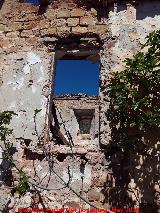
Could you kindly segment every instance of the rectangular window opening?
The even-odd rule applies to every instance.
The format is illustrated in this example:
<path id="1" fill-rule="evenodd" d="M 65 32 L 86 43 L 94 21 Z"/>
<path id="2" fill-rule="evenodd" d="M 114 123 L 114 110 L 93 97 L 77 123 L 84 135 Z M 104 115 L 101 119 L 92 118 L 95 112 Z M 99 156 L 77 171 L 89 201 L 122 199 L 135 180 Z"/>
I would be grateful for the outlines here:
<path id="1" fill-rule="evenodd" d="M 94 128 L 93 125 L 93 123 L 95 111 L 94 109 L 78 109 L 74 110 L 74 111 L 79 127 L 79 134 L 83 134 L 81 135 L 87 134 L 91 134 L 92 128 Z"/>
<path id="2" fill-rule="evenodd" d="M 55 96 L 70 95 L 84 94 L 88 96 L 99 96 L 99 71 L 100 65 L 99 61 L 93 61 L 85 59 L 72 59 L 68 58 L 66 59 L 61 59 L 57 60 L 56 66 L 56 70 L 54 80 L 54 89 L 53 87 L 54 92 L 53 92 Z"/>

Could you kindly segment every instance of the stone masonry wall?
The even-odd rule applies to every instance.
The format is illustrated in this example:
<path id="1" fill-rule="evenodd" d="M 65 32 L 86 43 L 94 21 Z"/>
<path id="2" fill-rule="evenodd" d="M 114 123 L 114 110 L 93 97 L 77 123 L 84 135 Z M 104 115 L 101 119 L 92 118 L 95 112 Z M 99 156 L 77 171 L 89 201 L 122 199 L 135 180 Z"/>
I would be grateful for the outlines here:
<path id="1" fill-rule="evenodd" d="M 0 110 L 14 110 L 19 116 L 15 116 L 11 124 L 14 128 L 13 136 L 12 140 L 17 151 L 14 155 L 19 167 L 23 167 L 25 172 L 32 177 L 32 182 L 38 182 L 41 187 L 39 194 L 34 194 L 34 186 L 32 183 L 32 191 L 20 197 L 16 192 L 12 197 L 9 188 L 2 185 L 0 195 L 0 209 L 4 209 L 9 212 L 15 212 L 19 206 L 23 208 L 34 206 L 41 208 L 47 207 L 52 208 L 70 207 L 77 208 L 89 208 L 90 206 L 63 184 L 56 174 L 63 178 L 66 183 L 70 182 L 73 189 L 93 205 L 99 208 L 122 207 L 127 207 L 128 200 L 134 207 L 140 207 L 136 195 L 140 198 L 142 203 L 149 203 L 151 206 L 154 201 L 153 192 L 159 190 L 157 177 L 159 157 L 158 156 L 158 149 L 160 138 L 159 132 L 153 132 L 151 136 L 146 135 L 144 140 L 148 141 L 150 153 L 146 156 L 131 156 L 130 168 L 134 168 L 130 183 L 132 191 L 128 191 L 126 195 L 120 196 L 121 190 L 121 182 L 118 182 L 118 171 L 120 159 L 106 154 L 105 148 L 112 140 L 112 131 L 107 115 L 109 108 L 109 76 L 111 72 L 123 69 L 124 65 L 123 61 L 126 57 L 130 57 L 139 49 L 139 45 L 145 41 L 145 36 L 150 32 L 160 28 L 160 4 L 158 0 L 150 1 L 144 1 L 137 3 L 130 1 L 125 1 L 112 4 L 107 7 L 98 8 L 92 7 L 79 7 L 70 0 L 62 1 L 55 1 L 46 8 L 40 8 L 31 4 L 21 3 L 15 0 L 6 0 L 3 4 L 0 11 Z M 54 70 L 56 49 L 56 45 L 62 38 L 67 40 L 70 35 L 74 38 L 78 36 L 85 38 L 94 37 L 98 36 L 101 41 L 100 60 L 101 65 L 100 72 L 100 127 L 98 131 L 100 139 L 95 147 L 90 147 L 86 148 L 80 144 L 76 147 L 70 147 L 66 145 L 56 145 L 51 141 L 45 144 L 46 150 L 52 150 L 53 163 L 55 173 L 50 174 L 47 161 L 42 148 L 42 142 L 46 139 L 46 133 L 48 126 L 48 115 L 52 99 L 51 91 L 52 77 Z M 35 131 L 34 112 L 37 109 L 41 109 L 36 118 L 37 132 Z M 74 104 L 84 105 L 92 103 L 84 98 L 83 104 L 80 99 Z M 12 171 L 14 184 L 17 184 L 18 177 L 15 171 Z M 141 164 L 139 168 L 137 164 L 139 160 Z M 44 189 L 47 185 L 51 190 Z M 37 146 L 40 140 L 41 146 Z M 3 160 L 0 165 L 3 167 Z M 117 199 L 121 197 L 121 202 Z M 155 179 L 151 178 L 155 175 Z"/>

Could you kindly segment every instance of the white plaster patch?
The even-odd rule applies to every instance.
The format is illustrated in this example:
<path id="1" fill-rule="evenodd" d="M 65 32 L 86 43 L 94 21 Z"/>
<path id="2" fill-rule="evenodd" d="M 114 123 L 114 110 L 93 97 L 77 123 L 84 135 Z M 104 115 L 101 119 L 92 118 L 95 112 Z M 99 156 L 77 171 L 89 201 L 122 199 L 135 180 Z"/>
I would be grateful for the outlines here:
<path id="1" fill-rule="evenodd" d="M 14 82 L 10 81 L 9 82 L 8 80 L 7 85 L 16 84 Z"/>
<path id="2" fill-rule="evenodd" d="M 25 78 L 20 78 L 19 80 L 12 84 L 16 85 L 13 87 L 13 90 L 21 89 L 23 87 L 24 79 Z"/>
<path id="3" fill-rule="evenodd" d="M 37 82 L 38 83 L 44 80 L 44 78 L 42 77 L 40 77 Z"/>
<path id="4" fill-rule="evenodd" d="M 24 66 L 23 71 L 25 74 L 29 74 L 30 72 L 30 68 L 29 64 L 28 64 Z"/>
<path id="5" fill-rule="evenodd" d="M 32 93 L 36 93 L 37 89 L 36 87 L 32 85 L 31 87 L 32 91 Z"/>
<path id="6" fill-rule="evenodd" d="M 29 65 L 33 65 L 37 63 L 41 63 L 41 61 L 40 57 L 35 54 L 36 53 L 30 52 L 28 53 L 27 54 L 27 61 Z"/>
<path id="7" fill-rule="evenodd" d="M 10 107 L 9 105 L 8 109 L 13 108 L 15 108 L 16 104 L 15 100 L 14 102 L 11 102 Z"/>
<path id="8" fill-rule="evenodd" d="M 24 82 L 24 78 L 23 77 L 21 78 L 15 82 L 11 81 L 9 81 L 8 80 L 7 85 L 16 85 L 12 88 L 14 89 L 12 90 L 21 89 L 21 87 L 22 87 Z"/>
<path id="9" fill-rule="evenodd" d="M 40 71 L 42 74 L 43 77 L 44 75 L 43 66 L 40 66 Z"/>

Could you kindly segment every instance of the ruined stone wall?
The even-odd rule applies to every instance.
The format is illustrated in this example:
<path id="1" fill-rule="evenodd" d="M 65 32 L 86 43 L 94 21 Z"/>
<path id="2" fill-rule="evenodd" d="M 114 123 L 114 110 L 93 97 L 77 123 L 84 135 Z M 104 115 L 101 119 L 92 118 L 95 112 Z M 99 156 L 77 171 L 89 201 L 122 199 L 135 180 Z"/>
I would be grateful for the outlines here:
<path id="1" fill-rule="evenodd" d="M 100 137 L 100 141 L 96 142 L 97 146 L 86 148 L 80 145 L 71 149 L 69 146 L 50 143 L 46 147 L 52 150 L 55 172 L 67 182 L 71 180 L 71 185 L 79 194 L 90 202 L 98 207 L 104 208 L 115 207 L 120 203 L 122 207 L 127 206 L 126 198 L 134 201 L 134 206 L 140 206 L 134 194 L 146 193 L 142 201 L 147 202 L 152 204 L 154 187 L 159 188 L 150 182 L 157 182 L 157 175 L 154 181 L 152 179 L 153 174 L 157 174 L 158 164 L 157 148 L 150 145 L 154 150 L 152 159 L 146 158 L 141 164 L 141 168 L 136 168 L 138 162 L 143 156 L 138 157 L 136 162 L 133 155 L 131 163 L 135 169 L 130 184 L 135 190 L 121 197 L 119 195 L 121 184 L 117 182 L 118 172 L 119 159 L 104 154 L 105 149 L 101 149 L 112 141 L 112 131 L 107 113 L 109 109 L 109 73 L 123 69 L 124 65 L 122 62 L 126 57 L 131 57 L 133 53 L 139 49 L 139 44 L 144 42 L 145 36 L 150 32 L 159 28 L 160 10 L 160 5 L 159 1 L 144 1 L 138 4 L 132 4 L 127 1 L 122 3 L 119 2 L 102 8 L 85 7 L 81 8 L 71 1 L 57 1 L 45 8 L 41 8 L 25 3 L 19 3 L 15 0 L 6 0 L 2 6 L 0 12 L 0 56 L 1 60 L 0 65 L 0 110 L 13 110 L 19 115 L 13 119 L 12 124 L 14 128 L 14 137 L 16 141 L 15 145 L 18 152 L 14 153 L 14 158 L 18 161 L 19 167 L 24 166 L 24 171 L 38 181 L 43 179 L 41 186 L 45 188 L 49 181 L 48 187 L 52 189 L 48 192 L 47 190 L 41 190 L 42 202 L 39 196 L 28 193 L 20 198 L 16 193 L 11 199 L 9 206 L 10 212 L 15 212 L 18 207 L 30 207 L 37 198 L 38 206 L 44 208 L 43 204 L 50 208 L 71 207 L 80 208 L 89 208 L 89 206 L 70 190 L 59 180 L 56 174 L 50 175 L 47 161 L 44 155 L 42 148 L 37 146 L 39 139 L 42 143 L 45 137 L 49 107 L 52 101 L 50 97 L 52 80 L 52 76 L 54 69 L 57 42 L 61 47 L 61 39 L 67 40 L 70 35 L 74 38 L 78 36 L 85 38 L 94 37 L 98 36 L 101 41 L 100 60 L 101 64 L 100 75 L 100 127 L 99 131 Z M 5 188 L 2 192 L 4 198 L 1 202 L 1 210 L 6 204 L 9 190 Z M 141 171 L 148 171 L 156 164 L 145 185 L 143 179 L 147 176 L 141 175 Z M 35 109 L 43 109 L 37 115 L 36 120 L 38 136 L 35 131 L 34 112 Z M 75 105 L 92 104 L 84 99 L 83 104 L 79 101 L 75 100 Z M 158 132 L 151 144 L 158 143 L 159 137 Z M 14 173 L 14 182 L 16 185 L 18 177 Z M 119 197 L 121 198 L 121 202 L 117 203 Z M 62 107 L 61 104 L 57 101 L 58 106 Z M 71 42 L 74 48 L 75 41 Z M 66 117 L 66 112 L 62 115 Z M 149 140 L 146 135 L 146 141 Z M 147 190 L 143 191 L 146 186 Z M 29 145 L 25 144 L 29 141 Z"/>

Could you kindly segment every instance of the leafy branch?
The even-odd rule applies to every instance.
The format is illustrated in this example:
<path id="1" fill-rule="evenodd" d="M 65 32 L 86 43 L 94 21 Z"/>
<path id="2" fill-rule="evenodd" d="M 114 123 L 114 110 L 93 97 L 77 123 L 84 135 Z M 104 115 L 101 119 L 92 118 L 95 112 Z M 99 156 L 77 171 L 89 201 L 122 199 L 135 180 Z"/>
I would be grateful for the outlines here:
<path id="1" fill-rule="evenodd" d="M 160 124 L 160 31 L 155 31 L 146 36 L 146 43 L 142 46 L 141 51 L 137 53 L 131 58 L 126 58 L 124 62 L 126 65 L 124 70 L 120 72 L 116 72 L 112 74 L 111 81 L 111 104 L 113 107 L 116 117 L 126 128 L 133 127 L 137 127 L 140 131 L 144 132 L 151 128 L 158 127 Z"/>

